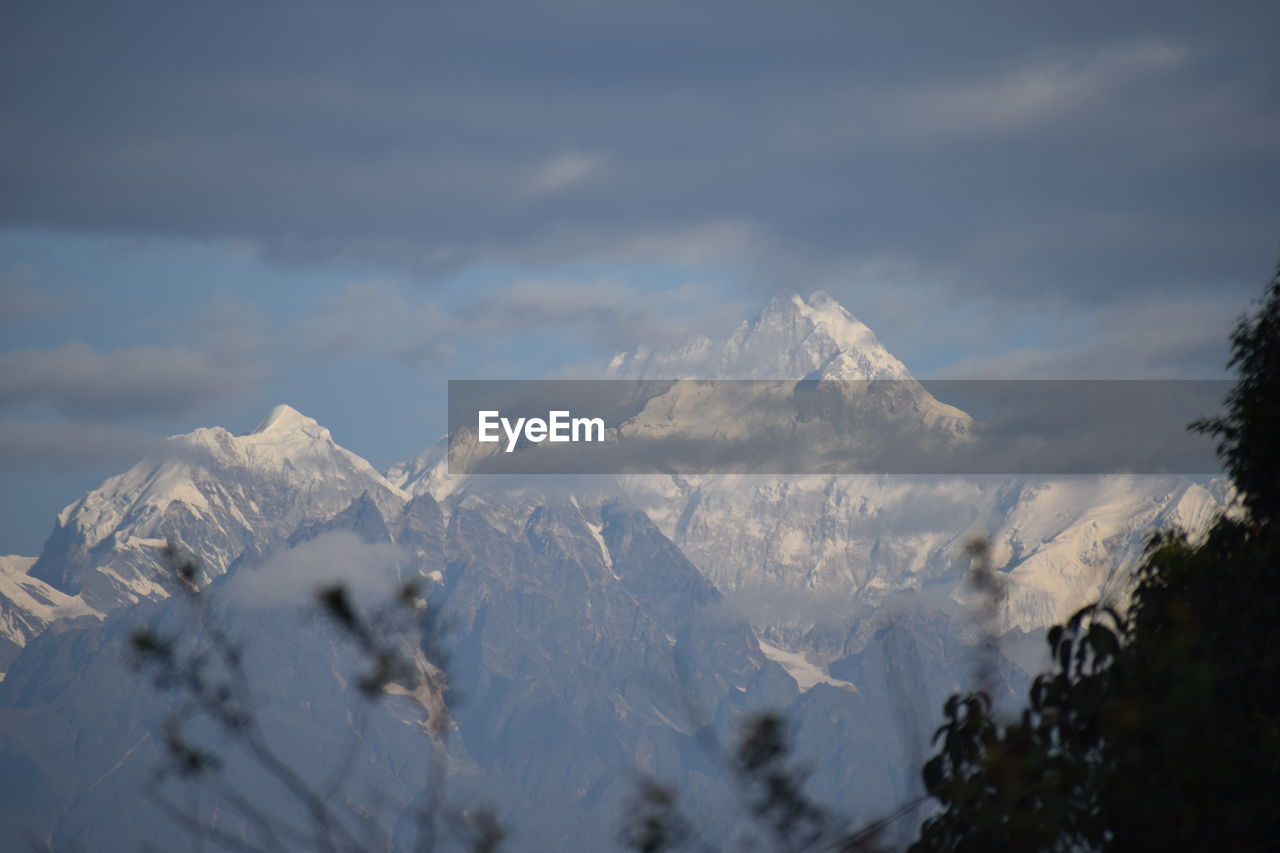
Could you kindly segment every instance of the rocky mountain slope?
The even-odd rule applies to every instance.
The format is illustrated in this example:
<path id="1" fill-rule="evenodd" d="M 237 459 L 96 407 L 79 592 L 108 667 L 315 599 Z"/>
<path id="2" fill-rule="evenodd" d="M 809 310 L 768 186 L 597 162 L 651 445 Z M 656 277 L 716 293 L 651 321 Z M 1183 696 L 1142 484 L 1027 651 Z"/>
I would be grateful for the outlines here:
<path id="1" fill-rule="evenodd" d="M 1044 478 L 909 476 L 669 476 L 629 476 L 624 484 L 635 501 L 719 589 L 759 603 L 757 620 L 809 628 L 816 621 L 802 599 L 839 603 L 847 611 L 876 603 L 889 594 L 946 584 L 950 597 L 962 599 L 957 559 L 968 541 L 980 536 L 991 540 L 994 562 L 1009 581 L 1002 619 L 1004 629 L 1034 630 L 1064 618 L 1086 601 L 1108 591 L 1123 595 L 1125 572 L 1136 563 L 1150 529 L 1175 526 L 1194 533 L 1222 506 L 1222 486 L 1173 477 L 1119 476 Z M 726 340 L 698 339 L 684 346 L 622 354 L 612 361 L 611 374 L 618 378 L 778 378 L 833 380 L 894 379 L 914 386 L 907 369 L 883 348 L 866 327 L 824 293 L 807 298 L 779 297 Z M 972 421 L 916 384 L 908 415 L 961 435 Z M 779 597 L 795 603 L 794 607 L 777 606 Z"/>
<path id="2" fill-rule="evenodd" d="M 1006 583 L 1000 692 L 1020 693 L 1036 660 L 1040 629 L 1099 593 L 1121 597 L 1145 535 L 1157 525 L 1199 530 L 1222 503 L 1221 487 L 1171 478 L 1120 477 L 1037 480 L 871 476 L 629 477 L 619 482 L 534 480 L 516 483 L 448 475 L 440 444 L 382 475 L 304 414 L 280 405 L 247 435 L 212 427 L 172 438 L 167 448 L 65 508 L 39 560 L 0 559 L 0 623 L 13 662 L 0 689 L 0 761 L 7 767 L 0 807 L 0 847 L 38 838 L 60 849 L 182 848 L 188 836 L 151 807 L 143 794 L 158 759 L 167 703 L 125 666 L 128 636 L 139 624 L 181 635 L 190 627 L 184 599 L 170 597 L 158 549 L 172 537 L 200 557 L 226 629 L 240 638 L 272 739 L 305 776 L 323 779 L 352 737 L 361 745 L 344 814 L 359 822 L 373 798 L 394 845 L 407 845 L 416 815 L 441 781 L 426 772 L 442 754 L 448 764 L 445 809 L 489 803 L 515 828 L 515 849 L 610 848 L 637 778 L 645 773 L 677 786 L 688 809 L 724 838 L 749 838 L 720 750 L 750 710 L 782 709 L 794 723 L 813 792 L 860 820 L 872 817 L 917 793 L 917 768 L 944 696 L 969 683 L 977 630 L 965 607 L 963 545 L 985 535 Z M 902 411 L 944 435 L 963 436 L 969 416 L 932 397 L 843 307 L 820 295 L 779 298 L 727 339 L 619 355 L 610 375 L 643 378 L 895 379 L 909 396 Z M 448 628 L 439 644 L 423 622 L 417 648 L 421 684 L 397 684 L 373 707 L 350 688 L 353 661 L 337 635 L 315 619 L 316 589 L 339 580 L 369 606 L 409 579 L 421 584 L 430 614 Z M 226 778 L 262 803 L 284 805 L 285 798 L 247 762 L 231 760 Z M 224 803 L 201 801 L 201 815 L 233 834 L 254 831 Z"/>
<path id="3" fill-rule="evenodd" d="M 29 571 L 35 562 L 35 558 L 10 555 L 0 557 L 0 677 L 27 642 L 56 623 L 64 625 L 100 618 L 100 614 L 83 603 L 79 596 L 71 596 L 30 575 Z"/>
<path id="4" fill-rule="evenodd" d="M 169 537 L 176 537 L 202 558 L 208 572 L 219 576 L 245 553 L 265 553 L 303 524 L 326 520 L 364 493 L 389 506 L 403 501 L 403 495 L 365 460 L 335 443 L 328 430 L 285 404 L 270 411 L 252 432 L 237 436 L 218 426 L 171 438 L 163 451 L 147 459 L 66 507 L 57 517 L 55 528 L 30 574 L 68 593 L 79 595 L 88 606 L 103 612 L 141 600 L 166 597 L 158 564 L 158 551 Z"/>

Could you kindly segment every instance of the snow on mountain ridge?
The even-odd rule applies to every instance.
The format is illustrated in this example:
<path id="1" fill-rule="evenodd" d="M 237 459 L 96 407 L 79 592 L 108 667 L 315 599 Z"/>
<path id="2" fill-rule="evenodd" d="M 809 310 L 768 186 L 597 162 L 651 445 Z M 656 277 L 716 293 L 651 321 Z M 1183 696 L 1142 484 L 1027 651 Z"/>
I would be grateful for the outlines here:
<path id="1" fill-rule="evenodd" d="M 37 558 L 10 555 L 0 557 L 0 679 L 10 662 L 27 642 L 55 622 L 82 617 L 100 617 L 98 613 L 88 606 L 77 596 L 70 596 L 28 575 Z"/>
<path id="2" fill-rule="evenodd" d="M 720 591 L 762 603 L 754 615 L 761 627 L 813 625 L 813 613 L 857 606 L 864 611 L 895 593 L 947 588 L 942 597 L 961 603 L 965 598 L 959 566 L 965 545 L 977 535 L 990 539 L 997 566 L 1009 580 L 1009 590 L 1001 620 L 1005 627 L 1032 630 L 1068 617 L 1077 607 L 1102 594 L 1121 600 L 1150 530 L 1176 525 L 1195 535 L 1223 508 L 1216 490 L 1175 477 L 1108 477 L 1029 481 L 1012 478 L 967 478 L 867 476 L 757 477 L 643 477 L 622 478 L 630 496 Z M 931 429 L 962 436 L 973 423 L 966 413 L 934 399 L 882 345 L 872 331 L 828 295 L 818 291 L 807 298 L 781 294 L 724 340 L 699 335 L 665 348 L 641 348 L 616 355 L 604 373 L 612 378 L 895 379 L 912 404 L 905 409 Z M 443 497 L 466 487 L 464 477 L 447 475 L 441 444 L 389 472 L 406 491 Z M 676 420 L 685 424 L 698 415 L 695 405 Z M 817 608 L 796 604 L 803 598 L 826 602 Z"/>
<path id="3" fill-rule="evenodd" d="M 1106 478 L 1043 482 L 914 477 L 647 477 L 628 481 L 633 503 L 561 497 L 534 478 L 521 494 L 470 488 L 466 477 L 448 474 L 441 443 L 381 475 L 360 457 L 334 444 L 328 430 L 290 407 L 277 406 L 246 436 L 211 427 L 173 438 L 167 454 L 145 460 L 65 509 L 36 567 L 53 586 L 20 571 L 0 572 L 0 594 L 48 593 L 27 609 L 62 608 L 69 591 L 105 610 L 163 596 L 156 551 L 170 535 L 180 539 L 214 572 L 248 570 L 249 559 L 330 529 L 376 535 L 405 549 L 423 576 L 444 582 L 446 611 L 461 632 L 454 661 L 468 734 L 457 743 L 485 745 L 463 765 L 484 768 L 480 789 L 517 791 L 524 812 L 513 815 L 516 826 L 546 810 L 546 790 L 576 805 L 634 757 L 647 773 L 680 775 L 681 704 L 630 675 L 642 671 L 658 685 L 680 683 L 690 696 L 711 696 L 715 719 L 730 720 L 747 707 L 782 707 L 807 730 L 841 720 L 821 742 L 834 766 L 855 774 L 829 790 L 852 790 L 857 779 L 890 777 L 903 708 L 935 709 L 957 683 L 964 637 L 948 620 L 962 621 L 963 545 L 977 535 L 988 538 L 1009 590 L 1003 625 L 1030 629 L 1053 622 L 1100 591 L 1122 590 L 1148 530 L 1173 523 L 1194 528 L 1211 518 L 1219 500 L 1209 489 L 1175 478 Z M 614 377 L 898 379 L 919 388 L 873 334 L 824 293 L 779 298 L 725 341 L 699 338 L 677 347 L 614 361 Z M 276 619 L 274 693 L 307 703 L 277 703 L 291 714 L 327 707 L 308 692 L 335 676 L 328 650 L 317 645 L 280 655 L 303 636 Z M 95 749 L 121 728 L 109 699 L 118 682 L 118 653 L 104 644 L 95 681 L 80 671 L 61 680 L 74 694 L 54 711 L 74 706 L 86 733 L 74 748 Z M 5 683 L 13 695 L 46 696 L 64 657 L 57 627 L 22 653 Z M 97 801 L 100 816 L 134 818 L 114 800 L 88 800 L 70 809 L 78 820 Z M 575 826 L 608 800 L 594 796 L 562 826 Z M 113 770 L 131 754 L 124 739 L 100 761 Z M 379 737 L 397 767 L 405 767 L 403 741 Z M 430 711 L 439 691 L 413 697 Z M 96 787 L 95 797 L 125 789 L 118 784 Z M 897 681 L 908 700 L 884 687 Z M 301 757 L 318 753 L 308 738 Z M 860 805 L 873 813 L 893 803 Z M 24 588 L 9 593 L 8 576 Z"/>
<path id="4" fill-rule="evenodd" d="M 115 531 L 122 518 L 148 507 L 154 508 L 178 500 L 197 510 L 209 510 L 209 498 L 196 487 L 195 479 L 215 469 L 267 469 L 295 479 L 312 491 L 324 482 L 350 473 L 365 476 L 407 498 L 365 459 L 333 442 L 329 430 L 288 406 L 276 406 L 252 432 L 238 436 L 221 427 L 205 427 L 170 437 L 168 451 L 144 460 L 63 509 L 56 518 L 64 526 L 75 516 L 85 535 L 84 545 L 94 547 Z"/>
<path id="5" fill-rule="evenodd" d="M 167 439 L 166 447 L 72 503 L 58 515 L 57 524 L 31 574 L 68 593 L 82 592 L 90 605 L 103 611 L 144 598 L 161 598 L 167 594 L 160 579 L 159 548 L 171 536 L 195 550 L 210 573 L 221 574 L 247 549 L 260 552 L 289 536 L 300 524 L 327 520 L 366 491 L 391 511 L 409 498 L 361 457 L 335 443 L 328 430 L 290 406 L 275 406 L 252 432 L 237 436 L 220 427 L 203 428 Z"/>
<path id="6" fill-rule="evenodd" d="M 270 410 L 267 414 L 249 434 L 254 435 L 270 432 L 286 432 L 301 431 L 318 438 L 328 438 L 330 434 L 328 429 L 321 426 L 318 422 L 286 404 L 278 404 Z"/>
<path id="7" fill-rule="evenodd" d="M 915 382 L 907 368 L 884 348 L 872 331 L 826 292 L 815 291 L 806 299 L 797 294 L 778 294 L 752 318 L 742 322 L 728 338 L 715 339 L 699 334 L 677 343 L 658 348 L 641 345 L 633 350 L 615 354 L 602 372 L 606 379 L 750 379 L 786 381 L 808 379 L 865 381 L 887 379 L 906 383 L 893 394 L 924 427 L 942 434 L 967 432 L 972 422 L 966 413 L 936 400 Z M 443 440 L 389 469 L 386 476 L 395 485 L 412 494 L 429 493 L 442 500 L 461 484 L 462 478 L 449 475 L 444 450 Z M 630 425 L 635 433 L 654 426 L 640 418 Z M 695 422 L 683 416 L 674 428 L 689 428 Z M 686 388 L 676 388 L 673 395 L 697 394 Z"/>
<path id="8" fill-rule="evenodd" d="M 817 291 L 805 299 L 796 294 L 777 295 L 754 317 L 743 322 L 727 339 L 716 341 L 701 334 L 680 345 L 657 349 L 641 348 L 614 356 L 605 373 L 611 378 L 636 379 L 840 379 L 855 380 L 912 378 L 907 368 L 884 348 L 871 330 L 825 292 Z"/>
<path id="9" fill-rule="evenodd" d="M 1008 598 L 1006 625 L 1033 629 L 1060 618 L 1093 594 L 1118 587 L 1149 524 L 1178 521 L 1194 527 L 1213 515 L 1218 500 L 1203 488 L 1173 488 L 1168 481 L 1131 479 L 1118 499 L 1104 482 L 1087 486 L 1050 508 L 1035 489 L 1009 491 L 1007 484 L 883 477 L 743 478 L 647 478 L 624 480 L 633 499 L 714 585 L 726 592 L 767 588 L 873 603 L 886 595 L 952 577 L 956 550 L 974 534 L 990 536 L 1015 587 Z M 467 490 L 465 477 L 449 475 L 441 442 L 382 475 L 362 458 L 334 443 L 328 429 L 288 405 L 273 407 L 252 432 L 238 437 L 217 426 L 171 438 L 169 454 L 145 460 L 64 509 L 32 575 L 103 610 L 166 594 L 158 581 L 157 548 L 171 535 L 188 543 L 217 575 L 246 553 L 261 553 L 275 546 L 302 524 L 325 521 L 367 492 L 392 516 L 412 495 L 429 494 L 442 502 Z M 605 373 L 616 378 L 898 379 L 910 405 L 896 408 L 942 433 L 963 434 L 971 422 L 966 414 L 934 399 L 880 343 L 872 331 L 824 292 L 808 296 L 780 295 L 725 339 L 697 336 L 680 345 L 616 355 Z M 1058 529 L 1032 537 L 1028 518 L 1042 522 L 1048 511 L 1062 514 Z M 1103 523 L 1095 508 L 1105 504 L 1120 521 Z"/>
<path id="10" fill-rule="evenodd" d="M 625 477 L 633 498 L 721 591 L 760 597 L 801 595 L 870 606 L 887 595 L 942 581 L 953 586 L 952 597 L 964 599 L 955 565 L 964 545 L 976 535 L 988 536 L 997 552 L 997 567 L 1009 571 L 1010 588 L 1001 621 L 1008 628 L 1034 629 L 1058 621 L 1092 598 L 1105 593 L 1121 598 L 1150 530 L 1175 524 L 1197 534 L 1222 506 L 1212 491 L 1180 478 L 1104 477 L 1030 484 L 1013 478 L 835 477 Z M 607 372 L 615 378 L 718 378 L 852 380 L 898 379 L 893 410 L 921 420 L 930 429 L 962 440 L 974 424 L 967 414 L 932 397 L 880 343 L 873 332 L 828 295 L 818 291 L 806 299 L 781 295 L 722 342 L 702 337 L 662 350 L 640 350 L 615 356 Z M 765 606 L 757 616 L 765 627 L 780 621 L 813 624 L 804 613 L 780 616 L 777 607 Z"/>

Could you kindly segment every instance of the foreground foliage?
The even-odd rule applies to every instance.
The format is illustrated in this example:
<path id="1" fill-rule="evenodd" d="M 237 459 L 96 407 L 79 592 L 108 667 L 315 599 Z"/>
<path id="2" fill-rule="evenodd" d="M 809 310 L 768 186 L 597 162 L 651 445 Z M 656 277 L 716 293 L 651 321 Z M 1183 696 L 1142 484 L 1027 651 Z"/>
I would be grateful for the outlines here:
<path id="1" fill-rule="evenodd" d="M 914 851 L 1116 849 L 1257 850 L 1280 844 L 1280 543 L 1280 271 L 1259 310 L 1240 324 L 1233 337 L 1233 365 L 1240 374 L 1223 416 L 1194 426 L 1219 438 L 1219 451 L 1239 496 L 1239 514 L 1219 519 L 1201 542 L 1192 543 L 1179 533 L 1157 533 L 1139 570 L 1131 607 L 1125 612 L 1101 605 L 1088 606 L 1049 634 L 1055 668 L 1034 681 L 1026 708 L 1013 724 L 998 724 L 985 692 L 956 696 L 946 704 L 940 751 L 924 768 L 925 787 L 943 810 L 926 822 Z"/>

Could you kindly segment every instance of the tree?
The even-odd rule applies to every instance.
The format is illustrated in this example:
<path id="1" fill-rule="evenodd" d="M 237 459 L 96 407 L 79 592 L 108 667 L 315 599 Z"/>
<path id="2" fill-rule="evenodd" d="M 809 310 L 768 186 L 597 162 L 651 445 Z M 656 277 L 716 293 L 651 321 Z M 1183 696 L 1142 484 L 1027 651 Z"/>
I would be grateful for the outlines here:
<path id="1" fill-rule="evenodd" d="M 1240 374 L 1222 415 L 1192 426 L 1219 439 L 1218 452 L 1238 492 L 1239 512 L 1222 516 L 1198 544 L 1173 531 L 1152 535 L 1128 612 L 1091 604 L 1048 633 L 1055 668 L 1034 681 L 1026 707 L 1012 724 L 999 724 L 985 692 L 954 696 L 945 705 L 939 752 L 924 767 L 925 788 L 943 810 L 925 823 L 916 851 L 1117 849 L 1256 850 L 1273 846 L 1280 834 L 1280 580 L 1280 354 L 1280 268 L 1257 311 L 1240 322 L 1233 335 L 1231 364 Z"/>

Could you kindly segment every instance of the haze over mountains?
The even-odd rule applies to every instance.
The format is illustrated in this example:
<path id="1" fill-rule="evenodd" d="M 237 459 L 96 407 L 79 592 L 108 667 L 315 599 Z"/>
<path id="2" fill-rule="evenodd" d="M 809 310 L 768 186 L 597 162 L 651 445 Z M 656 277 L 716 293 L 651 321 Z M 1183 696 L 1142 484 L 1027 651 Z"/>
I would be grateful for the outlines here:
<path id="1" fill-rule="evenodd" d="M 215 426 L 172 438 L 163 450 L 64 508 L 39 558 L 0 558 L 1 757 L 14 796 L 0 810 L 0 840 L 14 844 L 28 830 L 56 845 L 108 849 L 179 845 L 182 835 L 140 795 L 158 755 L 158 722 L 163 705 L 123 663 L 126 637 L 140 623 L 181 628 L 183 603 L 171 599 L 159 551 L 172 538 L 199 557 L 226 607 L 224 617 L 252 651 L 251 675 L 290 760 L 315 773 L 350 730 L 345 720 L 364 700 L 345 689 L 336 639 L 306 617 L 315 582 L 344 577 L 362 595 L 373 596 L 405 578 L 419 578 L 452 627 L 445 694 L 460 697 L 451 721 L 444 720 L 440 693 L 389 696 L 369 721 L 356 786 L 380 790 L 389 827 L 422 801 L 422 767 L 433 743 L 450 757 L 449 798 L 460 806 L 490 801 L 515 829 L 515 849 L 607 848 L 638 773 L 676 784 L 691 809 L 727 832 L 741 824 L 718 762 L 698 742 L 707 725 L 726 741 L 747 709 L 783 709 L 796 723 L 801 757 L 815 762 L 811 786 L 822 799 L 847 804 L 850 818 L 870 819 L 916 792 L 918 760 L 944 697 L 968 682 L 975 631 L 965 606 L 965 543 L 985 536 L 1004 582 L 1002 688 L 1018 693 L 1039 658 L 1038 632 L 1100 594 L 1121 600 L 1148 533 L 1160 527 L 1200 531 L 1224 504 L 1224 486 L 1172 477 L 1121 476 L 1046 480 L 885 476 L 630 476 L 607 482 L 531 480 L 516 487 L 448 474 L 441 443 L 382 474 L 306 416 L 281 404 L 244 436 Z M 908 371 L 843 306 L 822 294 L 778 298 L 726 339 L 694 338 L 679 346 L 622 353 L 606 369 L 610 378 L 912 379 Z M 963 435 L 971 419 L 912 382 L 907 415 L 943 434 Z M 270 786 L 243 765 L 226 769 L 270 803 Z"/>

